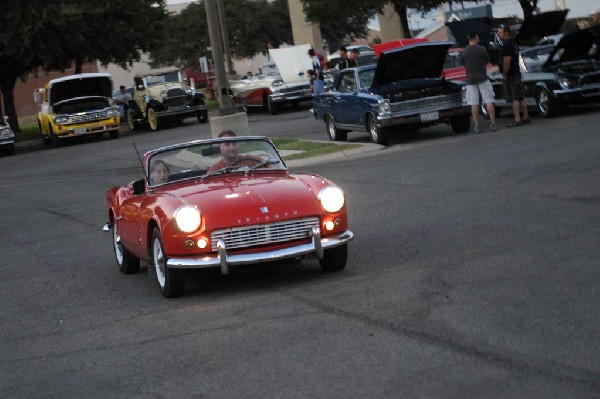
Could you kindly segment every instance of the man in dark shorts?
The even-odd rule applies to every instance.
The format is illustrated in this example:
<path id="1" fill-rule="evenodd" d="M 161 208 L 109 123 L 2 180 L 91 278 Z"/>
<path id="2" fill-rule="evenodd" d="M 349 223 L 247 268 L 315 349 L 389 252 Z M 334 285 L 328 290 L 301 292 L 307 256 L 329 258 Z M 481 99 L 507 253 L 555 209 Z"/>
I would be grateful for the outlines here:
<path id="1" fill-rule="evenodd" d="M 511 102 L 513 111 L 514 121 L 507 127 L 514 127 L 529 123 L 530 121 L 526 101 L 525 103 L 523 86 L 521 78 L 521 74 L 518 63 L 519 55 L 519 51 L 518 47 L 510 35 L 510 28 L 504 24 L 500 24 L 497 30 L 498 35 L 503 42 L 501 50 L 501 59 L 499 63 L 500 70 L 503 76 L 505 93 L 507 102 Z"/>

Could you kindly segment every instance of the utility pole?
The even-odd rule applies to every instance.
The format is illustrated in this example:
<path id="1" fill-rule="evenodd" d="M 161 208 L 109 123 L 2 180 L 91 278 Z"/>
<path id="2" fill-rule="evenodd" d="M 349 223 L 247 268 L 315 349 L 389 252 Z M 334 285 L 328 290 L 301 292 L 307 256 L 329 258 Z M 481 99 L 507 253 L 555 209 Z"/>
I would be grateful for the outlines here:
<path id="1" fill-rule="evenodd" d="M 213 60 L 218 89 L 217 94 L 219 102 L 219 115 L 229 115 L 235 113 L 236 109 L 230 95 L 230 87 L 228 83 L 225 68 L 222 43 L 223 43 L 219 21 L 218 11 L 215 4 L 215 0 L 204 0 L 207 18 L 208 28 L 212 50 Z"/>
<path id="2" fill-rule="evenodd" d="M 229 37 L 224 15 L 224 10 L 221 0 L 216 0 L 217 11 L 219 18 L 220 30 L 222 34 L 224 54 L 226 55 L 227 69 L 230 75 L 236 74 L 236 71 L 234 70 L 232 58 L 230 48 L 230 44 Z"/>

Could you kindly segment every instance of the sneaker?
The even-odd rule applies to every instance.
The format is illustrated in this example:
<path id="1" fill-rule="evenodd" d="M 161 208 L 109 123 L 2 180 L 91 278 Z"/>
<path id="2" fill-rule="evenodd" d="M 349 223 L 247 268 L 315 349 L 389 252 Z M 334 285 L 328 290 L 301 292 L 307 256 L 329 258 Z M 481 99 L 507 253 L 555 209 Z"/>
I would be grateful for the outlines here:
<path id="1" fill-rule="evenodd" d="M 480 132 L 479 128 L 478 127 L 474 127 L 473 129 L 473 133 L 475 134 L 479 134 Z"/>
<path id="2" fill-rule="evenodd" d="M 517 127 L 522 126 L 523 125 L 523 121 L 513 121 L 511 124 L 507 125 L 508 128 Z"/>
<path id="3" fill-rule="evenodd" d="M 522 123 L 525 124 L 530 124 L 531 122 L 530 118 L 526 118 L 528 119 L 522 119 Z"/>
<path id="4" fill-rule="evenodd" d="M 491 123 L 490 126 L 490 130 L 492 131 L 496 131 L 497 128 L 496 123 Z"/>

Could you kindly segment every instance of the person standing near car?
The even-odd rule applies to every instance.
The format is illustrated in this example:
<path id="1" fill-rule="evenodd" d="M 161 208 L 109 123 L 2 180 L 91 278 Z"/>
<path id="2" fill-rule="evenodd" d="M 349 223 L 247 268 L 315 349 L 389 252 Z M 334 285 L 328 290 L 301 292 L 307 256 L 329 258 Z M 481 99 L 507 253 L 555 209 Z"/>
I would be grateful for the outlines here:
<path id="1" fill-rule="evenodd" d="M 324 92 L 324 77 L 323 70 L 320 61 L 315 52 L 312 48 L 308 50 L 308 55 L 311 59 L 313 74 L 314 74 L 313 83 L 313 96 Z"/>
<path id="2" fill-rule="evenodd" d="M 487 50 L 483 46 L 479 44 L 479 36 L 475 31 L 468 34 L 469 45 L 462 51 L 461 56 L 466 72 L 466 97 L 467 103 L 471 106 L 471 110 L 474 126 L 473 133 L 477 134 L 480 133 L 479 122 L 480 94 L 483 103 L 486 107 L 490 120 L 490 130 L 495 132 L 496 128 L 495 118 L 494 93 L 492 85 L 487 75 L 486 67 L 489 62 L 489 56 Z"/>
<path id="3" fill-rule="evenodd" d="M 348 58 L 348 52 L 346 47 L 343 46 L 339 48 L 339 54 L 340 58 L 336 67 L 340 70 L 355 66 L 353 62 Z"/>
<path id="4" fill-rule="evenodd" d="M 115 102 L 119 107 L 121 119 L 125 120 L 128 107 L 127 101 L 132 100 L 132 97 L 130 93 L 126 91 L 126 87 L 123 85 L 119 86 L 119 90 L 113 98 Z"/>
<path id="5" fill-rule="evenodd" d="M 504 24 L 500 24 L 497 30 L 498 35 L 503 43 L 500 51 L 501 55 L 499 66 L 503 79 L 507 102 L 512 103 L 512 107 L 514 120 L 508 127 L 515 127 L 530 123 L 527 105 L 524 98 L 524 92 L 521 74 L 518 63 L 519 55 L 519 51 L 518 47 L 510 35 L 510 28 Z"/>

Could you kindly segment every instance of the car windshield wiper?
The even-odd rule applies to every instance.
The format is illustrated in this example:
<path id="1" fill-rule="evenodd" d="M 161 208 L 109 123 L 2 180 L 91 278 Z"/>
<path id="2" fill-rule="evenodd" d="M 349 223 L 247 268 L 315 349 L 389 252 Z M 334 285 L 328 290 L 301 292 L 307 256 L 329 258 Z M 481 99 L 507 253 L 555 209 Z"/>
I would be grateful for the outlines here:
<path id="1" fill-rule="evenodd" d="M 245 167 L 242 165 L 238 165 L 240 166 L 227 166 L 208 173 L 202 177 L 204 178 L 216 175 L 224 174 L 229 173 L 236 170 Z"/>
<path id="2" fill-rule="evenodd" d="M 253 166 L 248 168 L 245 172 L 246 176 L 250 171 L 269 165 L 272 165 L 277 164 L 281 162 L 279 159 L 269 158 Z"/>

